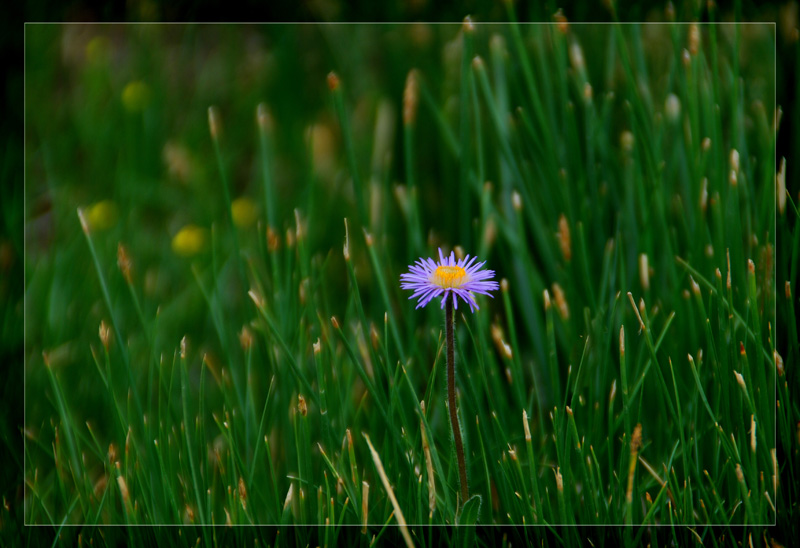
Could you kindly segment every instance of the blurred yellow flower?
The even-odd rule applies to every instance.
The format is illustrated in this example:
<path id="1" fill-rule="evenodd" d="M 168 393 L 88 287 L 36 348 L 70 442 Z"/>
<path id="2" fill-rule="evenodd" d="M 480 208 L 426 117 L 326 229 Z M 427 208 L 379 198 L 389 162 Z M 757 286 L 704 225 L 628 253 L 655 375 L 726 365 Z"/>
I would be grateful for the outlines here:
<path id="1" fill-rule="evenodd" d="M 257 217 L 257 212 L 255 204 L 251 199 L 244 197 L 233 200 L 231 207 L 231 212 L 234 223 L 240 228 L 246 228 L 252 226 Z"/>
<path id="2" fill-rule="evenodd" d="M 122 94 L 122 102 L 126 109 L 132 112 L 141 111 L 146 107 L 150 99 L 150 90 L 147 84 L 142 81 L 139 80 L 128 83 L 125 87 Z"/>
<path id="3" fill-rule="evenodd" d="M 188 257 L 200 253 L 205 248 L 207 237 L 207 230 L 198 226 L 189 224 L 183 227 L 172 239 L 172 248 L 175 253 L 184 257 Z"/>
<path id="4" fill-rule="evenodd" d="M 103 231 L 113 227 L 117 220 L 118 216 L 118 210 L 116 204 L 110 200 L 104 200 L 89 206 L 87 210 L 87 218 L 89 226 L 92 231 Z"/>
<path id="5" fill-rule="evenodd" d="M 108 38 L 104 36 L 96 36 L 87 43 L 85 51 L 87 60 L 91 63 L 98 63 L 96 64 L 105 63 L 108 59 L 109 55 L 110 45 Z"/>

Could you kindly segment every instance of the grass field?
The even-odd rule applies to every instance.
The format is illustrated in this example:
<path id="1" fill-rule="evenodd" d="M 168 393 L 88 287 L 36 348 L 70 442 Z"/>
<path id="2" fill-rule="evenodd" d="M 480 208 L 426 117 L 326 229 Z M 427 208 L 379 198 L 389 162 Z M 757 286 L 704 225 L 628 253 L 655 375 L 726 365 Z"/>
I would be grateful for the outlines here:
<path id="1" fill-rule="evenodd" d="M 627 544 L 764 542 L 777 522 L 787 539 L 797 538 L 797 403 L 798 340 L 794 307 L 800 239 L 796 194 L 781 192 L 776 143 L 776 28 L 770 24 L 570 24 L 556 17 L 556 24 L 186 26 L 182 25 L 30 25 L 26 26 L 24 523 L 86 526 L 61 533 L 89 537 L 108 524 L 276 524 L 300 546 L 379 542 L 471 545 L 476 529 L 432 529 L 423 524 L 539 524 L 550 528 L 509 530 L 515 545 L 546 533 L 552 544 L 582 544 L 581 529 L 555 525 L 655 525 L 619 528 L 611 535 Z M 437 299 L 418 311 L 399 279 L 419 257 L 438 257 L 437 249 L 478 256 L 502 284 L 493 299 L 478 296 L 479 311 L 456 310 L 456 385 L 471 499 L 462 501 L 446 395 L 444 316 Z M 174 542 L 215 544 L 232 530 L 188 527 Z M 129 544 L 145 541 L 146 530 L 130 527 L 114 530 Z"/>

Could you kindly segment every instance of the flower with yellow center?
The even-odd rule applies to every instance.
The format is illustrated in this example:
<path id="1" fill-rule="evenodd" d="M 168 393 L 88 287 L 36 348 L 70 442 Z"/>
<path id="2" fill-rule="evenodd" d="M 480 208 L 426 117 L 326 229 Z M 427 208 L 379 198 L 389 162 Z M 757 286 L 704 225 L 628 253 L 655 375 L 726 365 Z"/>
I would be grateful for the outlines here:
<path id="1" fill-rule="evenodd" d="M 483 294 L 491 296 L 490 292 L 499 288 L 497 282 L 488 281 L 495 276 L 493 270 L 480 270 L 485 262 L 476 263 L 476 258 L 468 255 L 462 259 L 456 261 L 453 251 L 446 259 L 439 248 L 439 261 L 435 262 L 432 258 L 418 260 L 415 265 L 409 266 L 409 272 L 401 275 L 401 288 L 415 290 L 410 299 L 419 298 L 417 308 L 427 305 L 434 297 L 442 296 L 441 308 L 444 308 L 448 298 L 452 294 L 454 307 L 457 308 L 458 304 L 457 296 L 463 299 L 473 311 L 479 308 L 473 294 Z"/>
<path id="2" fill-rule="evenodd" d="M 469 493 L 466 458 L 457 412 L 457 404 L 455 388 L 455 324 L 454 311 L 458 305 L 458 297 L 465 301 L 473 312 L 478 308 L 474 294 L 477 293 L 491 296 L 490 291 L 499 289 L 498 282 L 490 281 L 494 276 L 494 271 L 481 269 L 485 262 L 476 263 L 476 258 L 468 256 L 456 261 L 453 251 L 446 259 L 439 248 L 439 262 L 430 258 L 417 260 L 416 264 L 409 266 L 409 272 L 401 275 L 401 288 L 415 291 L 409 299 L 418 298 L 417 308 L 424 306 L 436 297 L 441 296 L 441 308 L 445 309 L 447 380 L 447 402 L 458 465 L 461 501 L 469 501 Z"/>

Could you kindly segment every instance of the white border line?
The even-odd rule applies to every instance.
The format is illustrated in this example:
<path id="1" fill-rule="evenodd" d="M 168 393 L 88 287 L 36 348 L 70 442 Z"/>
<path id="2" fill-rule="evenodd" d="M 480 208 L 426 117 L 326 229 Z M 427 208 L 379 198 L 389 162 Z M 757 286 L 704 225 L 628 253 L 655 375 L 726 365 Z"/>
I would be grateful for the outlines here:
<path id="1" fill-rule="evenodd" d="M 433 25 L 462 25 L 463 21 L 453 22 L 239 22 L 48 22 L 26 21 L 23 25 L 23 251 L 23 421 L 22 429 L 23 447 L 23 527 L 83 527 L 87 524 L 64 523 L 40 524 L 28 523 L 24 502 L 27 498 L 26 464 L 27 450 L 26 432 L 27 422 L 27 254 L 27 149 L 26 145 L 27 127 L 27 57 L 26 53 L 28 25 L 89 26 L 132 26 L 147 25 L 204 26 L 251 26 L 298 25 L 304 26 L 355 25 L 400 26 L 420 24 Z M 778 128 L 774 128 L 775 116 L 779 106 L 777 100 L 777 21 L 738 21 L 692 22 L 688 21 L 614 22 L 578 22 L 568 21 L 567 25 L 603 25 L 640 26 L 658 25 L 663 26 L 680 25 L 714 26 L 763 25 L 771 26 L 773 31 L 773 127 L 775 131 L 773 150 L 774 172 L 778 170 Z M 651 524 L 580 524 L 480 523 L 476 526 L 495 527 L 652 527 L 731 527 L 736 528 L 777 526 L 777 506 L 773 523 L 744 524 L 707 523 L 694 525 L 661 523 Z M 309 527 L 362 527 L 362 524 L 291 524 L 269 523 L 245 524 L 195 524 L 156 523 L 146 524 L 117 523 L 113 524 L 96 524 L 95 527 Z M 558 22 L 488 22 L 472 21 L 473 25 L 490 26 L 503 26 L 516 24 L 521 26 L 562 25 Z M 777 265 L 773 266 L 775 298 L 773 305 L 773 319 L 775 325 L 773 346 L 777 349 L 777 294 Z M 773 237 L 775 241 L 773 256 L 777 257 L 777 194 L 773 190 Z M 778 374 L 774 372 L 774 398 L 776 403 L 773 436 L 773 449 L 777 450 L 777 394 Z M 462 527 L 456 524 L 406 524 L 410 527 Z M 400 527 L 397 523 L 368 523 L 368 527 Z"/>

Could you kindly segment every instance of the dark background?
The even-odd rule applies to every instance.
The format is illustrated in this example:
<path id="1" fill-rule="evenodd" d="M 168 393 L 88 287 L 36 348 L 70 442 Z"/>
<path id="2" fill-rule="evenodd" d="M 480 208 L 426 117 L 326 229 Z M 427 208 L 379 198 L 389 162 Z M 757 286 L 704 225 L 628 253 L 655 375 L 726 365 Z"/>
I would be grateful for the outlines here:
<path id="1" fill-rule="evenodd" d="M 249 0 L 227 4 L 222 12 L 216 2 L 181 0 L 166 2 L 151 0 L 130 0 L 123 2 L 72 1 L 57 4 L 35 1 L 6 3 L 0 27 L 0 63 L 3 67 L 0 91 L 4 108 L 0 121 L 0 319 L 0 332 L 0 413 L 0 494 L 10 509 L 11 523 L 0 521 L 0 538 L 33 541 L 51 541 L 55 532 L 51 527 L 22 529 L 23 503 L 22 436 L 23 412 L 23 328 L 24 252 L 23 167 L 24 115 L 23 100 L 24 78 L 23 58 L 25 22 L 242 21 L 279 22 L 304 21 L 440 21 L 459 22 L 467 15 L 477 22 L 507 21 L 506 5 L 500 0 L 436 1 L 430 0 L 386 1 L 362 0 L 347 2 L 336 0 L 306 0 L 299 2 L 268 2 Z M 775 21 L 777 29 L 777 103 L 784 110 L 778 140 L 778 158 L 787 157 L 786 183 L 791 195 L 797 197 L 798 179 L 796 158 L 800 158 L 797 75 L 800 71 L 798 36 L 798 3 L 789 2 L 740 3 L 720 2 L 717 11 L 721 21 Z M 570 22 L 641 21 L 667 21 L 671 17 L 667 2 L 618 2 L 613 9 L 611 0 L 555 3 L 551 2 L 515 2 L 514 8 L 520 21 L 551 21 L 559 8 Z M 674 2 L 674 20 L 679 21 L 706 21 L 696 11 L 700 2 Z M 221 536 L 222 543 L 261 537 L 263 542 L 274 542 L 274 530 L 252 531 Z M 499 542 L 507 531 L 493 529 L 480 536 L 490 545 Z M 773 531 L 777 539 L 786 545 L 794 544 L 788 527 Z M 780 229 L 777 233 L 777 254 L 789 248 L 786 236 Z M 129 540 L 122 527 L 108 532 L 124 545 Z M 608 533 L 613 544 L 614 531 L 593 531 L 590 535 L 601 541 Z M 178 538 L 174 528 L 164 530 L 168 545 Z M 798 509 L 788 509 L 780 523 L 790 523 Z M 394 530 L 383 540 L 400 542 Z M 162 537 L 157 528 L 151 538 L 156 541 Z M 784 275 L 778 273 L 780 287 Z M 361 531 L 352 530 L 354 538 Z M 509 541 L 516 536 L 512 530 Z"/>

